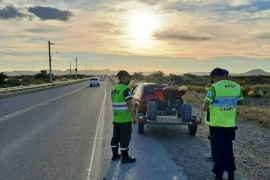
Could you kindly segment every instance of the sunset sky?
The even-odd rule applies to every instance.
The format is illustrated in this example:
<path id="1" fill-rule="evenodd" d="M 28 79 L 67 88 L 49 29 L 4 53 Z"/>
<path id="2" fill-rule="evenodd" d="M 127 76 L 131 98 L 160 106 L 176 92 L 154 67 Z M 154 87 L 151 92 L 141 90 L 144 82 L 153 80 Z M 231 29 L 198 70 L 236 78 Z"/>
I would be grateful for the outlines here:
<path id="1" fill-rule="evenodd" d="M 26 71 L 39 71 L 43 69 L 49 70 L 48 41 L 56 44 L 51 46 L 53 70 L 68 70 L 71 64 L 73 70 L 75 66 L 75 58 L 78 57 L 78 69 L 99 70 L 104 69 L 117 70 L 124 69 L 131 72 L 138 72 L 161 71 L 168 73 L 207 72 L 216 67 L 225 68 L 234 73 L 243 73 L 253 69 L 261 69 L 270 73 L 270 0 L 264 0 L 139 0 L 132 0 L 128 1 L 118 0 L 0 0 L 0 72 L 5 72 L 17 70 Z"/>

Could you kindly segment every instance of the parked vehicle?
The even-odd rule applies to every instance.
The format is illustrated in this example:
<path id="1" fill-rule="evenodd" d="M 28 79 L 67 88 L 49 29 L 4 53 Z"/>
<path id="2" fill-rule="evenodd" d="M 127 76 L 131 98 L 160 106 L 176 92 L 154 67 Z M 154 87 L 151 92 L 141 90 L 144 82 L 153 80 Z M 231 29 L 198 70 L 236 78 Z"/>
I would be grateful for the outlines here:
<path id="1" fill-rule="evenodd" d="M 147 108 L 148 102 L 152 102 L 156 100 L 157 97 L 155 93 L 155 88 L 164 88 L 164 85 L 160 84 L 152 83 L 139 83 L 132 89 L 133 97 L 133 103 L 136 108 L 136 115 L 142 114 L 145 116 L 147 112 Z"/>
<path id="2" fill-rule="evenodd" d="M 101 81 L 105 81 L 106 79 L 106 77 L 104 76 L 102 76 L 98 79 Z"/>
<path id="3" fill-rule="evenodd" d="M 140 83 L 136 85 L 132 91 L 133 93 L 133 104 L 135 109 L 135 113 L 138 120 L 138 133 L 144 133 L 144 124 L 147 123 L 172 124 L 187 125 L 188 129 L 190 135 L 195 135 L 197 131 L 197 124 L 201 124 L 201 120 L 198 120 L 197 117 L 192 115 L 192 106 L 183 102 L 182 96 L 186 93 L 186 91 L 175 88 L 170 87 L 167 85 L 158 84 L 154 83 Z M 168 118 L 168 116 L 175 116 L 175 118 Z"/>
<path id="4" fill-rule="evenodd" d="M 94 87 L 99 87 L 100 85 L 100 81 L 98 77 L 91 77 L 90 80 L 89 86 L 91 87 L 96 86 Z"/>

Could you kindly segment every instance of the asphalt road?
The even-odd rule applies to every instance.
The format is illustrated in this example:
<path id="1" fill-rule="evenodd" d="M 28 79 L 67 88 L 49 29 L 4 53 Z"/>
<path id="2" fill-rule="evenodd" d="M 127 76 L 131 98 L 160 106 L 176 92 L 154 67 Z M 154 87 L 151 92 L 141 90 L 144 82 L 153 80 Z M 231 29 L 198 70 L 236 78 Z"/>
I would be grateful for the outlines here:
<path id="1" fill-rule="evenodd" d="M 92 157 L 97 126 L 106 88 L 106 82 L 102 83 L 100 88 L 92 88 L 88 87 L 88 82 L 84 82 L 67 86 L 50 89 L 31 94 L 18 95 L 0 100 L 1 115 L 0 118 L 0 179 L 6 180 L 31 179 L 87 179 L 90 173 L 89 167 L 92 162 Z"/>
<path id="2" fill-rule="evenodd" d="M 88 82 L 84 82 L 33 93 L 19 94 L 3 98 L 0 98 L 0 180 L 43 180 L 51 179 L 64 180 L 68 179 L 73 180 L 92 180 L 104 179 L 109 180 L 113 179 L 122 180 L 157 180 L 176 179 L 183 180 L 187 179 L 183 172 L 182 168 L 176 165 L 167 151 L 160 142 L 151 136 L 141 136 L 137 134 L 137 125 L 133 126 L 132 140 L 130 144 L 130 154 L 136 157 L 137 161 L 131 164 L 121 164 L 120 161 L 111 162 L 111 156 L 110 141 L 112 134 L 112 111 L 110 99 L 110 90 L 113 85 L 109 80 L 101 81 L 101 86 L 92 88 L 88 87 Z"/>

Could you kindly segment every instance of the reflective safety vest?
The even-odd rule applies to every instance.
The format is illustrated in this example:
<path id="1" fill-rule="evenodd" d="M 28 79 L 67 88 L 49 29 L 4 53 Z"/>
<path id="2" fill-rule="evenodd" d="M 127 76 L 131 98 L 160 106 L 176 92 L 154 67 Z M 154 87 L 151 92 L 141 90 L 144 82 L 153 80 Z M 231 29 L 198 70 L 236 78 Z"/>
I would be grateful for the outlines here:
<path id="1" fill-rule="evenodd" d="M 211 120 L 206 123 L 210 126 L 223 127 L 234 127 L 236 126 L 235 122 L 236 118 L 237 107 L 237 103 L 241 95 L 241 88 L 239 84 L 235 82 L 227 80 L 223 80 L 211 85 L 215 88 L 216 95 L 209 109 L 209 117 L 207 117 Z"/>
<path id="2" fill-rule="evenodd" d="M 117 84 L 112 90 L 111 94 L 113 109 L 113 114 L 114 112 L 113 118 L 113 122 L 121 123 L 130 122 L 132 118 L 127 106 L 126 100 L 124 96 L 124 91 L 128 88 L 126 85 L 122 84 Z"/>

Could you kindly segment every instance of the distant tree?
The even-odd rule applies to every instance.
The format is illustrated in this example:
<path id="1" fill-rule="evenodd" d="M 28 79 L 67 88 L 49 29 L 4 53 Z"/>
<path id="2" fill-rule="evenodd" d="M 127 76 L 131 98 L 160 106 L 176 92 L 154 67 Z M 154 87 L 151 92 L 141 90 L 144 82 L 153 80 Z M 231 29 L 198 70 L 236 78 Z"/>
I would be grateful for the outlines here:
<path id="1" fill-rule="evenodd" d="M 48 79 L 49 77 L 49 75 L 48 75 L 46 70 L 41 70 L 40 73 L 39 73 L 35 75 L 35 79 Z"/>
<path id="2" fill-rule="evenodd" d="M 164 76 L 164 73 L 161 71 L 157 71 L 149 75 L 152 76 L 155 78 L 162 77 Z"/>
<path id="3" fill-rule="evenodd" d="M 183 74 L 183 76 L 185 76 L 195 79 L 197 78 L 197 76 L 193 74 L 187 73 L 188 74 Z"/>
<path id="4" fill-rule="evenodd" d="M 0 72 L 0 85 L 1 85 L 5 84 L 5 80 L 7 77 L 7 75 L 2 72 L 1 74 Z"/>
<path id="5" fill-rule="evenodd" d="M 135 72 L 133 75 L 133 79 L 138 80 L 136 81 L 140 81 L 144 79 L 144 74 L 143 76 L 142 72 L 137 72 L 139 73 Z"/>
<path id="6" fill-rule="evenodd" d="M 183 83 L 183 81 L 180 75 L 170 74 L 169 75 L 170 81 L 172 82 L 176 85 L 182 85 Z"/>
<path id="7" fill-rule="evenodd" d="M 45 74 L 46 76 L 47 72 L 46 70 L 41 70 L 40 72 L 41 74 Z"/>

